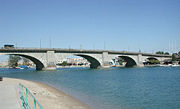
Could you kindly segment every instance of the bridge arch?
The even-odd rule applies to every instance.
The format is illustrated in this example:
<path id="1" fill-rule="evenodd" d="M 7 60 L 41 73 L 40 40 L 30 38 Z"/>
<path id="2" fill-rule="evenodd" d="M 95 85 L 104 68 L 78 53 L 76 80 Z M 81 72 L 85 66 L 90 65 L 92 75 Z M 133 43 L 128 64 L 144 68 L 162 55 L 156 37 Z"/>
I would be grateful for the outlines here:
<path id="1" fill-rule="evenodd" d="M 127 62 L 125 65 L 125 67 L 130 67 L 137 66 L 137 65 L 136 61 L 132 58 L 128 56 L 117 56 L 121 58 L 126 62 Z"/>
<path id="2" fill-rule="evenodd" d="M 32 63 L 33 61 L 36 66 L 36 70 L 41 70 L 45 67 L 43 63 L 41 61 L 34 57 L 28 55 L 20 54 L 7 54 L 10 55 L 15 55 L 23 57 L 28 59 L 32 61 Z"/>
<path id="3" fill-rule="evenodd" d="M 97 68 L 101 66 L 100 62 L 96 59 L 93 57 L 88 55 L 76 54 L 74 55 L 82 57 L 86 59 L 90 62 L 90 68 Z"/>

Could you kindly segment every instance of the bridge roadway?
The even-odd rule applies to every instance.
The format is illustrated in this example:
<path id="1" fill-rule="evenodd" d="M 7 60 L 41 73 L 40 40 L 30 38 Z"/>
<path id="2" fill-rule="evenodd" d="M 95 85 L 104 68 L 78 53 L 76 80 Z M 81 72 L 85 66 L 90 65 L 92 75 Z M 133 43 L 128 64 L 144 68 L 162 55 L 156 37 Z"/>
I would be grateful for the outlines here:
<path id="1" fill-rule="evenodd" d="M 56 69 L 56 65 L 59 60 L 62 60 L 67 57 L 73 55 L 80 56 L 86 59 L 91 63 L 90 66 L 92 68 L 107 67 L 111 66 L 109 64 L 110 62 L 114 63 L 113 62 L 112 60 L 118 57 L 120 57 L 126 61 L 126 66 L 139 66 L 139 67 L 143 66 L 143 62 L 147 61 L 147 59 L 155 59 L 160 61 L 161 62 L 162 62 L 167 59 L 171 59 L 171 55 L 164 55 L 148 53 L 134 52 L 121 51 L 105 50 L 93 50 L 75 49 L 71 49 L 51 48 L 8 48 L 0 48 L 0 55 L 18 55 L 29 59 L 35 63 L 36 65 L 36 69 L 39 70 L 49 70 Z"/>

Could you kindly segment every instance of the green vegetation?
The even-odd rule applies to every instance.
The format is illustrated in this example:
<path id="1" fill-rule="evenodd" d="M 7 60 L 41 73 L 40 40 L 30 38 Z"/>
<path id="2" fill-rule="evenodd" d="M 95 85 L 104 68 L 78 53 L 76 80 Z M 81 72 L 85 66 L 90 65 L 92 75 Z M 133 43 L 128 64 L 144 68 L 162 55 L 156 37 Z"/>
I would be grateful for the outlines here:
<path id="1" fill-rule="evenodd" d="M 16 68 L 18 65 L 18 61 L 22 58 L 20 56 L 12 55 L 10 55 L 9 58 L 8 62 L 8 66 L 12 68 Z"/>
<path id="2" fill-rule="evenodd" d="M 166 55 L 169 55 L 169 53 L 167 52 L 163 53 Z"/>
<path id="3" fill-rule="evenodd" d="M 67 62 L 65 61 L 63 61 L 62 64 L 62 66 L 67 66 Z"/>
<path id="4" fill-rule="evenodd" d="M 23 61 L 23 65 L 25 65 L 29 66 L 29 64 L 30 60 L 26 58 L 23 57 L 22 59 Z"/>
<path id="5" fill-rule="evenodd" d="M 156 52 L 156 54 L 164 54 L 164 52 L 163 51 L 160 51 Z"/>
<path id="6" fill-rule="evenodd" d="M 119 65 L 123 65 L 123 62 L 126 62 L 121 58 L 116 61 L 116 59 L 113 59 L 114 63 L 115 61 L 119 63 Z"/>
<path id="7" fill-rule="evenodd" d="M 124 60 L 118 60 L 119 64 L 119 65 L 123 65 Z"/>
<path id="8" fill-rule="evenodd" d="M 169 55 L 169 53 L 167 52 L 159 51 L 157 52 L 156 53 L 156 54 L 160 54 Z"/>
<path id="9" fill-rule="evenodd" d="M 172 61 L 177 61 L 177 59 L 174 53 L 172 56 Z"/>
<path id="10" fill-rule="evenodd" d="M 152 59 L 148 61 L 150 64 L 160 64 L 160 61 L 155 59 Z"/>

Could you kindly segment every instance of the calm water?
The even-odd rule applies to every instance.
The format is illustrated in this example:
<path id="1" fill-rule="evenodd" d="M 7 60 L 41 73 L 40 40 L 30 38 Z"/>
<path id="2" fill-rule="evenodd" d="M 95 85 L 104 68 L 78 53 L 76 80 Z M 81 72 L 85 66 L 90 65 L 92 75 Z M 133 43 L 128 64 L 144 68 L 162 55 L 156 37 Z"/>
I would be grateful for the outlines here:
<path id="1" fill-rule="evenodd" d="M 180 67 L 152 67 L 148 68 L 121 68 L 99 69 L 94 69 L 94 70 L 87 68 L 63 68 L 56 71 L 34 71 L 34 69 L 23 70 L 17 69 L 0 69 L 0 76 L 19 78 L 37 81 L 48 84 L 59 89 L 88 104 L 95 109 L 180 109 Z"/>

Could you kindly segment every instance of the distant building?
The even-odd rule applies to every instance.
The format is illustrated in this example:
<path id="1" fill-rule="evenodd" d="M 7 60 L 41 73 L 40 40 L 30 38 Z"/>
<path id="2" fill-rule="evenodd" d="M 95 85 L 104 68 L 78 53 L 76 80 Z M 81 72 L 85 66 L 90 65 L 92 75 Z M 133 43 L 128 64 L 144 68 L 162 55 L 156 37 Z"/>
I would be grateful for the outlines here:
<path id="1" fill-rule="evenodd" d="M 72 66 L 70 65 L 77 66 L 83 66 L 81 65 L 89 66 L 90 64 L 87 60 L 81 57 L 74 57 L 76 58 L 72 57 L 68 57 L 68 58 L 61 60 L 58 61 L 58 64 L 61 65 L 64 61 L 67 62 L 67 66 L 68 65 Z"/>
<path id="2" fill-rule="evenodd" d="M 180 53 L 173 53 L 173 54 L 178 61 L 180 61 Z"/>
<path id="3" fill-rule="evenodd" d="M 8 61 L 2 61 L 4 62 L 0 62 L 0 67 L 8 67 Z"/>

